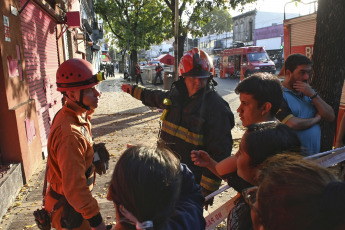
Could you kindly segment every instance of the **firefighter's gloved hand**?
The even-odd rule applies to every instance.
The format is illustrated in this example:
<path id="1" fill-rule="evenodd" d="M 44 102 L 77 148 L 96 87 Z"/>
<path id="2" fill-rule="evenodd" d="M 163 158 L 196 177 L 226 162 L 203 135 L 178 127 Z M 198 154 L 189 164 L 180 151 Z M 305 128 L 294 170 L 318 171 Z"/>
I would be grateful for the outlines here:
<path id="1" fill-rule="evenodd" d="M 105 174 L 107 170 L 106 171 L 106 167 L 105 164 L 100 161 L 96 161 L 98 162 L 94 162 L 95 168 L 96 173 L 100 175 L 101 175 Z"/>
<path id="2" fill-rule="evenodd" d="M 94 158 L 93 162 L 95 166 L 95 171 L 100 175 L 105 174 L 107 170 L 109 167 L 109 162 L 110 156 L 108 151 L 105 146 L 105 143 L 99 143 L 93 145 L 94 151 Z"/>
<path id="3" fill-rule="evenodd" d="M 133 86 L 129 84 L 122 84 L 121 88 L 123 91 L 132 95 L 132 90 Z"/>

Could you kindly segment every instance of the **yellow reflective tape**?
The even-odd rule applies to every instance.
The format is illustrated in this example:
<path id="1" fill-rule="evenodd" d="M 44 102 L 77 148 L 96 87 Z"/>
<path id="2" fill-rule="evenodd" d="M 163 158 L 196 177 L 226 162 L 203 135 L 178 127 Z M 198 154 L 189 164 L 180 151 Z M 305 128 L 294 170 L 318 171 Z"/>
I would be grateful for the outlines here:
<path id="1" fill-rule="evenodd" d="M 286 124 L 287 121 L 292 117 L 293 117 L 293 114 L 290 114 L 284 118 L 281 123 Z"/>
<path id="2" fill-rule="evenodd" d="M 203 145 L 203 136 L 201 135 L 196 134 L 188 131 L 187 129 L 180 126 L 177 131 L 176 136 L 182 139 L 185 139 L 187 142 L 192 143 L 195 145 Z"/>
<path id="3" fill-rule="evenodd" d="M 221 183 L 222 182 L 217 180 L 217 181 L 207 177 L 203 175 L 202 176 L 200 184 L 201 186 L 209 191 L 214 191 L 218 189 Z"/>
<path id="4" fill-rule="evenodd" d="M 163 122 L 164 121 L 167 115 L 168 111 L 169 110 L 165 109 L 164 110 L 160 118 Z"/>
<path id="5" fill-rule="evenodd" d="M 175 136 L 186 141 L 187 142 L 196 145 L 203 145 L 203 135 L 198 134 L 188 131 L 189 130 L 183 127 L 179 126 L 165 120 L 162 125 L 162 131 L 163 131 L 173 136 Z"/>

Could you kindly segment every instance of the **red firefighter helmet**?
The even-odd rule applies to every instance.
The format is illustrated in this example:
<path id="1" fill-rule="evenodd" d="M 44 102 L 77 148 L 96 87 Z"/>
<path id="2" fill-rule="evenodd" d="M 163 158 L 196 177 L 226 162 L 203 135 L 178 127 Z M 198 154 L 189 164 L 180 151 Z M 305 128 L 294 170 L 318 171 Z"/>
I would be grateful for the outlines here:
<path id="1" fill-rule="evenodd" d="M 186 52 L 181 59 L 179 63 L 179 76 L 186 76 L 203 78 L 204 77 L 209 77 L 214 75 L 214 68 L 211 60 L 208 54 L 202 50 L 198 48 L 193 48 L 193 49 Z"/>
<path id="2" fill-rule="evenodd" d="M 73 58 L 66 61 L 61 64 L 58 69 L 56 74 L 57 90 L 61 92 L 68 91 L 76 90 L 80 90 L 90 88 L 97 84 L 104 79 L 104 73 L 102 72 L 96 75 L 93 75 L 93 67 L 91 63 L 85 60 L 77 58 Z"/>

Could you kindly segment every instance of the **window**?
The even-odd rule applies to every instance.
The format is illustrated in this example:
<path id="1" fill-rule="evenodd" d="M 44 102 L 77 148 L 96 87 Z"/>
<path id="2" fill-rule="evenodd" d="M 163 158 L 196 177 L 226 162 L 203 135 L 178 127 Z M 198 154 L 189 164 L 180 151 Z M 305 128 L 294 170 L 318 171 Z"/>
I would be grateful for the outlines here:
<path id="1" fill-rule="evenodd" d="M 243 42 L 244 38 L 243 40 L 244 36 L 244 28 L 243 21 L 240 25 L 240 37 L 239 35 L 240 40 L 242 40 Z"/>
<path id="2" fill-rule="evenodd" d="M 233 63 L 233 56 L 230 56 L 228 57 L 229 63 Z"/>
<path id="3" fill-rule="evenodd" d="M 248 57 L 244 54 L 242 58 L 242 63 L 247 63 L 248 62 L 247 58 Z"/>
<path id="4" fill-rule="evenodd" d="M 234 36 L 234 40 L 238 40 L 239 33 L 238 29 L 238 25 L 236 23 L 233 30 L 234 34 L 232 35 Z"/>
<path id="5" fill-rule="evenodd" d="M 250 21 L 249 24 L 249 41 L 252 41 L 253 39 L 252 35 L 253 29 L 253 21 Z"/>
<path id="6" fill-rule="evenodd" d="M 259 61 L 266 62 L 270 60 L 268 56 L 267 57 L 267 53 L 249 53 L 247 54 L 248 56 L 249 61 L 253 62 L 254 61 Z"/>

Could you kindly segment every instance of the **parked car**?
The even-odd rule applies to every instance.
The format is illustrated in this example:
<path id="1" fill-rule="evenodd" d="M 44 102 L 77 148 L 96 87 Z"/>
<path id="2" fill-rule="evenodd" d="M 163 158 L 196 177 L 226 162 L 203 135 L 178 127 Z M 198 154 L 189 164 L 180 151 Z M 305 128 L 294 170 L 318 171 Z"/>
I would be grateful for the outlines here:
<path id="1" fill-rule="evenodd" d="M 153 66 L 155 66 L 159 63 L 161 65 L 163 64 L 159 62 L 161 61 L 150 61 L 149 60 L 148 65 Z"/>

